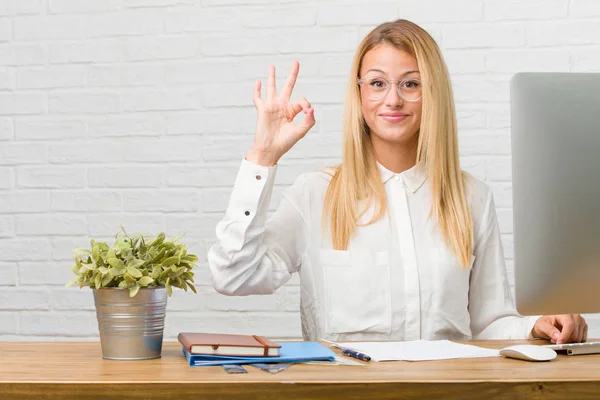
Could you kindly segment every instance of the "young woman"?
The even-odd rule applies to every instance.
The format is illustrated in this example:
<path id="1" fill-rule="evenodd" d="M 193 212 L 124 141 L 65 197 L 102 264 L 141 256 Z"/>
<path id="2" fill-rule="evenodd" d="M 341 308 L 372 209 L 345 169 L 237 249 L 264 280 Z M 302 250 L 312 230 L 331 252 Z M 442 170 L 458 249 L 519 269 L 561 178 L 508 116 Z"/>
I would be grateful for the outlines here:
<path id="1" fill-rule="evenodd" d="M 314 110 L 307 100 L 289 101 L 300 67 L 296 61 L 282 90 L 276 93 L 274 67 L 270 66 L 265 98 L 261 98 L 261 81 L 256 82 L 254 100 L 258 115 L 254 142 L 241 166 L 224 219 L 217 226 L 218 242 L 210 249 L 208 258 L 216 290 L 227 295 L 271 294 L 289 280 L 295 271 L 300 274 L 302 327 L 304 340 L 375 340 L 531 338 L 550 338 L 552 342 L 585 341 L 588 326 L 580 315 L 520 317 L 515 310 L 505 268 L 500 234 L 491 191 L 485 184 L 460 170 L 455 110 L 448 72 L 437 44 L 426 31 L 409 21 L 401 20 L 379 25 L 361 42 L 352 64 L 345 106 L 343 158 L 341 165 L 301 176 L 285 194 L 273 217 L 266 219 L 278 160 L 315 125 Z M 306 114 L 302 123 L 296 125 L 292 119 L 302 111 Z"/>

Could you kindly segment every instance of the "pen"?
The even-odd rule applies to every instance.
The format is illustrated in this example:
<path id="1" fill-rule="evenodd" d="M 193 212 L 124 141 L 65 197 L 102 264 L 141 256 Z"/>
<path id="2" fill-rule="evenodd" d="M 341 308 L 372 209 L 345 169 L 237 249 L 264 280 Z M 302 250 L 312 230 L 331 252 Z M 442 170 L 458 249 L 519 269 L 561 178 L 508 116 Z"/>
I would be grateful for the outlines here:
<path id="1" fill-rule="evenodd" d="M 343 349 L 342 353 L 347 356 L 348 356 L 364 361 L 370 361 L 371 357 L 366 354 L 346 348 L 347 349 Z"/>

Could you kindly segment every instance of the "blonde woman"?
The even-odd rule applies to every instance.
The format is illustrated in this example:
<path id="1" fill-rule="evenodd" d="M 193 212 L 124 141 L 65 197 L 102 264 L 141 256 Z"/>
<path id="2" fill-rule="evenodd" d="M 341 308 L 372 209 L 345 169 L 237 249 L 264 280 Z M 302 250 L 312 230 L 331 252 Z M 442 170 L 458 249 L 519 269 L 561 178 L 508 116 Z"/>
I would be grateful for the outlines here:
<path id="1" fill-rule="evenodd" d="M 448 72 L 437 44 L 425 30 L 407 20 L 380 24 L 362 41 L 356 53 L 350 74 L 345 107 L 343 158 L 341 165 L 301 176 L 285 194 L 278 209 L 270 219 L 267 214 L 279 159 L 315 125 L 314 110 L 307 100 L 289 101 L 300 67 L 296 61 L 280 93 L 276 91 L 274 66 L 269 68 L 265 98 L 261 94 L 261 81 L 255 83 L 254 102 L 258 115 L 254 142 L 241 165 L 224 219 L 217 226 L 218 241 L 209 251 L 208 258 L 216 290 L 226 295 L 271 294 L 289 280 L 293 273 L 299 272 L 302 328 L 304 340 L 377 340 L 531 338 L 549 338 L 555 343 L 586 341 L 587 325 L 580 315 L 520 317 L 515 310 L 506 273 L 500 235 L 491 190 L 485 184 L 460 170 L 454 102 Z M 296 125 L 292 119 L 302 111 L 305 115 L 303 122 Z"/>

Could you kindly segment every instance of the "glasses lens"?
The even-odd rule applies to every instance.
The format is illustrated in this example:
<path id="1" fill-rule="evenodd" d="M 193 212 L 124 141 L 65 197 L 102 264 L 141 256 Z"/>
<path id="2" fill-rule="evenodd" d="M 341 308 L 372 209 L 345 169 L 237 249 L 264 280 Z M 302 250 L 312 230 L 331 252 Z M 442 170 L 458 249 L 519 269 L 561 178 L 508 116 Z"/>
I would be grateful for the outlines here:
<path id="1" fill-rule="evenodd" d="M 404 80 L 399 83 L 400 96 L 405 100 L 410 101 L 415 101 L 421 98 L 422 94 L 422 86 L 420 81 L 415 79 L 410 80 Z"/>
<path id="2" fill-rule="evenodd" d="M 388 81 L 383 78 L 374 77 L 376 78 L 367 78 L 363 85 L 363 89 L 365 92 L 365 94 L 369 99 L 378 100 L 382 98 L 387 94 L 389 87 Z"/>

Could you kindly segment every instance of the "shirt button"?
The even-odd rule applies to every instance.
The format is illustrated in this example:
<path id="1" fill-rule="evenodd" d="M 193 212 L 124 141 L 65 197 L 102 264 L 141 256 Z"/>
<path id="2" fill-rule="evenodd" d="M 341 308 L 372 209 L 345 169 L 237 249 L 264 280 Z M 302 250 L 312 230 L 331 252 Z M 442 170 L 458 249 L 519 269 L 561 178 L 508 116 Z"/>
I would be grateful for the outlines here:
<path id="1" fill-rule="evenodd" d="M 262 178 L 262 176 L 260 175 L 256 175 L 255 178 L 257 180 L 261 180 Z"/>
<path id="2" fill-rule="evenodd" d="M 247 217 L 248 215 L 249 217 L 250 213 L 249 211 L 245 211 L 244 213 Z"/>
<path id="3" fill-rule="evenodd" d="M 400 176 L 396 175 L 395 174 L 394 179 L 395 181 L 399 181 L 400 180 Z"/>

